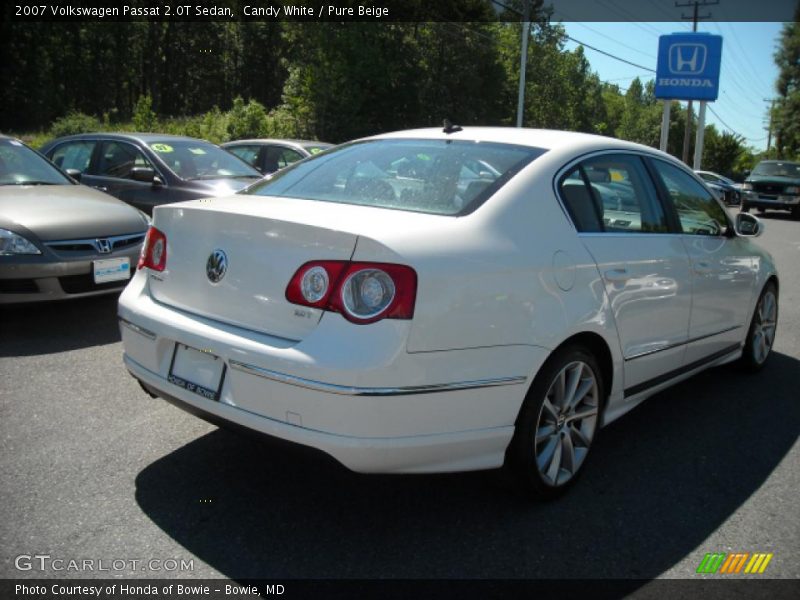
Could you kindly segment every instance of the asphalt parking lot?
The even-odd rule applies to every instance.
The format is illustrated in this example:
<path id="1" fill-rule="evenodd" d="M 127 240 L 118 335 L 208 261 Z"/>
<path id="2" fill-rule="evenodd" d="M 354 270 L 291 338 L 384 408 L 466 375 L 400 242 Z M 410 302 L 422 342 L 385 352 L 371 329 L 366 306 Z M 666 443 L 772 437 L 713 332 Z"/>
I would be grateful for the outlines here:
<path id="1" fill-rule="evenodd" d="M 428 476 L 370 476 L 353 474 L 322 454 L 220 430 L 142 392 L 122 365 L 115 297 L 41 306 L 0 309 L 0 386 L 0 578 L 64 577 L 67 573 L 46 569 L 17 570 L 15 557 L 40 553 L 64 559 L 193 561 L 193 570 L 158 571 L 126 568 L 110 574 L 123 577 L 322 578 L 650 578 L 702 577 L 694 573 L 706 552 L 774 552 L 767 574 L 775 578 L 800 578 L 800 392 L 800 223 L 772 212 L 765 217 L 767 232 L 758 241 L 774 254 L 781 276 L 779 328 L 773 358 L 761 374 L 748 376 L 727 365 L 707 372 L 658 395 L 600 433 L 587 471 L 568 496 L 549 504 L 532 504 L 492 472 Z M 109 577 L 109 572 L 81 572 L 80 577 Z"/>

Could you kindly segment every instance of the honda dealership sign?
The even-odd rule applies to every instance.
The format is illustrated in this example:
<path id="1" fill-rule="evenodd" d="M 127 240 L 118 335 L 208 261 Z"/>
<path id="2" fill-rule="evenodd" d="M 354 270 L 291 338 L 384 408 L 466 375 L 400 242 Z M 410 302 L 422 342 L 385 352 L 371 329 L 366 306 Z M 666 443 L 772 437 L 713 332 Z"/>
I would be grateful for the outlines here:
<path id="1" fill-rule="evenodd" d="M 722 42 L 722 37 L 705 33 L 679 33 L 660 36 L 655 89 L 656 98 L 665 99 L 714 101 L 718 97 Z"/>

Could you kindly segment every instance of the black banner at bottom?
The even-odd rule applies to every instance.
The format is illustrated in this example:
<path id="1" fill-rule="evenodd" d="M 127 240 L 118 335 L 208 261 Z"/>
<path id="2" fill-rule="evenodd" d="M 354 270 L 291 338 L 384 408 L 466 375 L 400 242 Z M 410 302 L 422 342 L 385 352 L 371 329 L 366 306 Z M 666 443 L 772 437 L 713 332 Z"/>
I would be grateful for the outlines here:
<path id="1" fill-rule="evenodd" d="M 736 600 L 800 598 L 800 581 L 791 579 L 731 578 L 698 577 L 693 579 L 626 580 L 401 580 L 393 579 L 371 580 L 246 580 L 90 579 L 30 579 L 0 580 L 0 599 L 37 600 L 146 600 L 156 598 L 168 600 L 250 600 L 276 598 L 281 600 L 301 598 L 377 600 L 431 598 L 467 600 L 473 598 L 503 600 L 521 598 L 534 599 L 557 598 L 561 600 L 593 598 L 606 599 L 627 598 L 655 600 L 692 598 Z"/>

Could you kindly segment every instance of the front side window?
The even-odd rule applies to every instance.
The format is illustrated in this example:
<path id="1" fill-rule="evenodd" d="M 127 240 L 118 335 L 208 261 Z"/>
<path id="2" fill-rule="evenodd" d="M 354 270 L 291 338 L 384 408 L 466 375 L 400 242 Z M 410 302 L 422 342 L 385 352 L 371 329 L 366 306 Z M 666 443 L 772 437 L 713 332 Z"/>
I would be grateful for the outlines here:
<path id="1" fill-rule="evenodd" d="M 132 145 L 127 143 L 114 141 L 108 141 L 103 143 L 96 172 L 97 175 L 122 179 L 133 179 L 132 173 L 134 168 L 153 168 L 151 163 L 145 157 L 142 152 Z"/>
<path id="2" fill-rule="evenodd" d="M 697 181 L 687 173 L 675 166 L 660 160 L 653 160 L 653 164 L 669 195 L 671 201 L 675 206 L 683 232 L 692 234 L 717 236 L 725 233 L 728 223 L 725 211 L 716 199 Z"/>
<path id="3" fill-rule="evenodd" d="M 93 141 L 75 141 L 61 144 L 53 151 L 50 157 L 53 163 L 60 168 L 64 170 L 69 169 L 75 169 L 83 173 L 87 171 L 90 165 L 91 159 L 96 143 Z"/>
<path id="4" fill-rule="evenodd" d="M 663 233 L 669 230 L 666 217 L 641 160 L 638 156 L 626 154 L 607 154 L 586 159 L 576 166 L 561 179 L 559 186 L 560 195 L 579 232 L 635 233 Z"/>
<path id="5" fill-rule="evenodd" d="M 248 194 L 317 200 L 446 215 L 463 215 L 475 210 L 523 167 L 546 151 L 538 148 L 495 143 L 454 140 L 383 139 L 345 144 L 292 165 L 244 192 Z"/>

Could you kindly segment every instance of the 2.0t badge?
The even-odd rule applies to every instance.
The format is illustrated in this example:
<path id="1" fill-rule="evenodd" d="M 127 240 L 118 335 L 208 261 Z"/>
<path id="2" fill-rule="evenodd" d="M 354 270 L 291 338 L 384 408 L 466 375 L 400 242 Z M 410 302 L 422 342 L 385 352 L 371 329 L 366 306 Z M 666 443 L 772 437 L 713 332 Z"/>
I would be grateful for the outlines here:
<path id="1" fill-rule="evenodd" d="M 225 252 L 219 249 L 215 249 L 209 257 L 206 264 L 206 271 L 208 279 L 213 283 L 218 283 L 224 276 L 227 270 L 228 264 L 228 260 Z"/>

